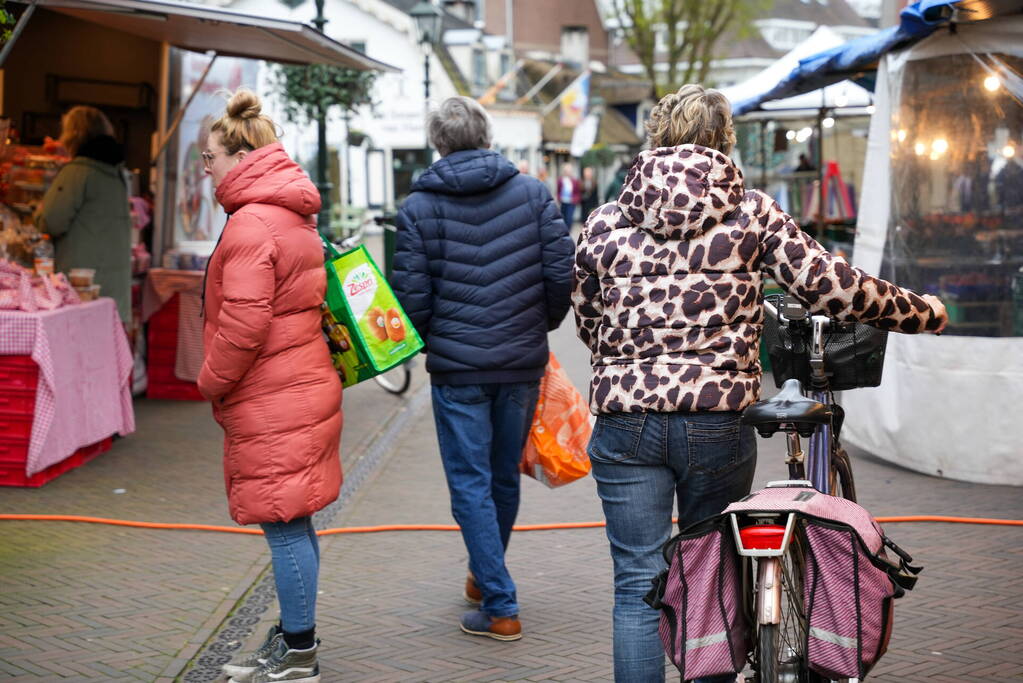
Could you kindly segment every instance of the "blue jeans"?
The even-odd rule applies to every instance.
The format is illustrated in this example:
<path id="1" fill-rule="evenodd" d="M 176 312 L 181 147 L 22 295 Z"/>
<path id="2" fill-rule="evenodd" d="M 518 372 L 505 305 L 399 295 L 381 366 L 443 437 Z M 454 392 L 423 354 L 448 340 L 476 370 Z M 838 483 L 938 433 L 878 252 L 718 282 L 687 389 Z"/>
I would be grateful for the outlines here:
<path id="1" fill-rule="evenodd" d="M 289 633 L 297 633 L 314 628 L 319 562 L 319 547 L 311 517 L 303 517 L 287 522 L 260 523 L 271 550 L 274 577 L 280 608 L 282 629 Z"/>
<path id="2" fill-rule="evenodd" d="M 505 565 L 504 557 L 518 510 L 520 494 L 520 461 L 537 402 L 539 386 L 538 382 L 432 386 L 433 409 L 441 455 L 450 494 L 452 514 L 459 525 L 469 556 L 469 567 L 483 596 L 482 610 L 492 617 L 506 617 L 519 614 L 515 586 Z"/>
<path id="3" fill-rule="evenodd" d="M 562 216 L 565 223 L 571 231 L 571 229 L 573 224 L 576 206 L 575 204 L 562 202 L 560 206 Z"/>
<path id="4" fill-rule="evenodd" d="M 588 450 L 606 520 L 614 571 L 615 596 L 613 616 L 615 681 L 627 683 L 656 683 L 664 680 L 664 653 L 658 632 L 660 613 L 646 605 L 642 599 L 651 587 L 651 580 L 666 566 L 661 549 L 672 533 L 672 506 L 677 499 L 679 529 L 721 512 L 723 508 L 750 492 L 756 461 L 756 442 L 753 427 L 741 427 L 739 413 L 725 412 L 698 413 L 615 413 L 598 415 Z M 735 675 L 698 679 L 704 683 L 732 683 Z"/>

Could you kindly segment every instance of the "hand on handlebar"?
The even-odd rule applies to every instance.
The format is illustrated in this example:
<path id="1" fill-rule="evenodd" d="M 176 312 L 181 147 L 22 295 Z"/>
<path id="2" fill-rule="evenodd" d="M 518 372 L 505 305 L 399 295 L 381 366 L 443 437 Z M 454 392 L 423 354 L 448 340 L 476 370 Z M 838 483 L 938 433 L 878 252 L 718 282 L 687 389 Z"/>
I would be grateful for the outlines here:
<path id="1" fill-rule="evenodd" d="M 934 316 L 939 322 L 938 327 L 929 331 L 935 334 L 940 334 L 948 324 L 949 320 L 945 305 L 938 297 L 929 294 L 925 294 L 920 297 L 926 302 L 933 312 Z"/>

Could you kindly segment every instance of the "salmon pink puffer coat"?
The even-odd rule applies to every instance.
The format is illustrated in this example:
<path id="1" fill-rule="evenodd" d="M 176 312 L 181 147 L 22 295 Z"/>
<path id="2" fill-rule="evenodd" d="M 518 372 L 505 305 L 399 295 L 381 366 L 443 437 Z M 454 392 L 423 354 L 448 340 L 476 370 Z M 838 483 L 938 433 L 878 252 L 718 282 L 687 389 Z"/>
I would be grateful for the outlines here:
<path id="1" fill-rule="evenodd" d="M 342 423 L 340 382 L 322 339 L 319 308 L 325 297 L 326 280 L 322 248 L 313 220 L 320 207 L 319 193 L 302 169 L 290 159 L 279 142 L 250 152 L 221 182 L 215 195 L 230 217 L 209 263 L 205 289 L 204 364 L 198 379 L 199 391 L 213 403 L 214 417 L 225 431 L 224 470 L 231 517 L 240 524 L 291 520 L 313 514 L 338 498 L 341 481 L 339 445 Z"/>

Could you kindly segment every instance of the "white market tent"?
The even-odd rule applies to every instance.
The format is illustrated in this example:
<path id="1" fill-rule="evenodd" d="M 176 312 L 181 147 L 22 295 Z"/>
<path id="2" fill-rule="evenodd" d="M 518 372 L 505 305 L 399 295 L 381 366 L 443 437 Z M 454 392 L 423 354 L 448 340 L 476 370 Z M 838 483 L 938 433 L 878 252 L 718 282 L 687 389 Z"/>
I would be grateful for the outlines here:
<path id="1" fill-rule="evenodd" d="M 762 111 L 748 114 L 748 118 L 784 118 L 813 116 L 821 107 L 829 110 L 855 108 L 857 114 L 862 114 L 864 108 L 872 103 L 872 93 L 849 80 L 827 85 L 820 89 L 779 99 L 763 101 L 759 106 Z M 840 35 L 826 26 L 820 26 L 804 41 L 759 73 L 744 82 L 720 89 L 722 93 L 734 104 L 758 98 L 789 74 L 797 67 L 801 59 L 841 45 L 844 41 Z"/>
<path id="2" fill-rule="evenodd" d="M 1016 0 L 921 0 L 903 9 L 898 25 L 800 59 L 790 71 L 732 95 L 735 114 L 767 109 L 769 102 L 817 91 L 848 79 L 876 85 L 857 232 L 854 264 L 870 273 L 912 278 L 935 261 L 950 274 L 966 269 L 983 274 L 1023 266 L 1023 254 L 1012 244 L 1020 229 L 1018 193 L 1023 193 L 1023 182 L 1006 183 L 997 190 L 1002 211 L 977 214 L 959 205 L 946 184 L 948 177 L 971 180 L 970 173 L 986 172 L 981 188 L 995 186 L 995 175 L 1008 167 L 1020 178 L 1023 168 L 1019 161 L 1023 83 L 1018 70 L 1004 60 L 1023 60 L 1023 4 Z M 1023 422 L 1019 418 L 1023 395 L 1023 347 L 1018 326 L 1023 321 L 1023 300 L 1003 302 L 999 336 L 973 336 L 967 329 L 974 321 L 945 336 L 890 334 L 881 387 L 845 392 L 840 399 L 847 412 L 841 439 L 893 463 L 929 474 L 978 483 L 1023 485 Z M 981 219 L 994 222 L 996 229 L 949 232 L 970 241 L 937 245 L 945 255 L 932 256 L 935 245 L 926 233 L 916 233 L 917 243 L 906 248 L 914 226 L 905 219 L 932 221 L 913 205 L 928 201 L 946 222 Z M 997 106 L 984 96 L 983 76 L 998 77 L 1003 87 Z M 971 253 L 980 232 L 989 232 L 992 248 L 986 256 Z M 923 105 L 929 96 L 946 97 L 944 109 Z M 994 159 L 989 170 L 969 171 L 977 159 Z M 901 257 L 908 261 L 909 268 L 892 266 Z M 923 87 L 918 77 L 929 69 L 929 79 Z M 1017 326 L 1006 328 L 1006 315 Z M 1023 284 L 1023 267 L 1015 277 Z"/>
<path id="3" fill-rule="evenodd" d="M 1023 485 L 1023 424 L 1019 406 L 1023 405 L 1023 340 L 1019 337 L 942 336 L 890 334 L 882 386 L 848 392 L 841 398 L 848 415 L 842 438 L 882 458 L 924 473 L 979 483 Z M 885 55 L 878 66 L 876 112 L 870 128 L 863 195 L 858 223 L 853 264 L 871 273 L 879 273 L 891 230 L 897 230 L 892 197 L 901 188 L 893 186 L 891 113 L 897 110 L 898 96 L 907 62 L 959 55 L 998 54 L 1023 57 L 1023 16 L 959 26 L 957 33 L 938 32 L 907 49 Z M 1023 262 L 1023 253 L 1010 253 L 1005 257 Z M 973 257 L 962 255 L 960 263 L 969 263 Z M 981 269 L 1001 265 L 993 261 Z M 964 103 L 964 115 L 972 102 Z"/>

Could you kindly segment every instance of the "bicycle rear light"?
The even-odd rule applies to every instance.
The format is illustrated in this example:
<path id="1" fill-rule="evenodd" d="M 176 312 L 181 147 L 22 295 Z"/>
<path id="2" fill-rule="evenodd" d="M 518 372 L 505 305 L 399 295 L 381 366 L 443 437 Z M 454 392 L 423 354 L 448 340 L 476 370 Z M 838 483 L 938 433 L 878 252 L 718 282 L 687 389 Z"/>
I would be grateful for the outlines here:
<path id="1" fill-rule="evenodd" d="M 761 524 L 746 526 L 740 529 L 737 513 L 730 513 L 729 519 L 737 549 L 740 555 L 746 557 L 776 557 L 784 554 L 792 535 L 797 515 L 789 513 L 750 512 L 744 521 L 748 521 L 749 517 L 767 517 L 773 521 L 780 521 L 784 518 L 784 524 Z"/>
<path id="2" fill-rule="evenodd" d="M 770 524 L 750 526 L 740 529 L 740 535 L 743 547 L 748 549 L 769 550 L 782 550 L 786 528 L 781 525 Z"/>

